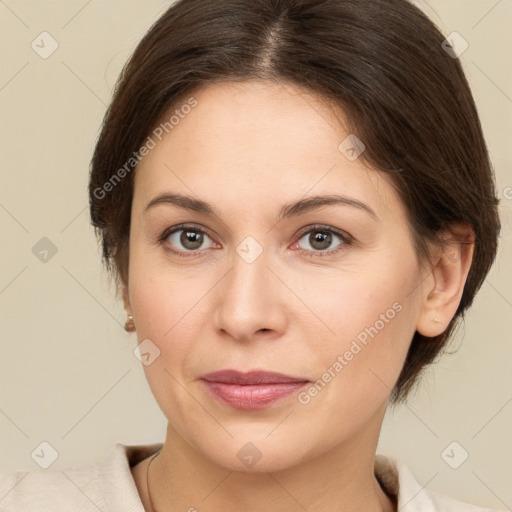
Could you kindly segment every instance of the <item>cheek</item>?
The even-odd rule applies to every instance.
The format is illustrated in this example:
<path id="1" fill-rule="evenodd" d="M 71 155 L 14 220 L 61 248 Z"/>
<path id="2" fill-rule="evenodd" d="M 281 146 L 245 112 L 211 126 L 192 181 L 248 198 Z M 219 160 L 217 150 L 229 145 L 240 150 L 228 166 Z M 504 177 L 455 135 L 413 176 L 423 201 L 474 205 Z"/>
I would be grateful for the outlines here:
<path id="1" fill-rule="evenodd" d="M 141 272 L 137 272 L 136 261 L 134 257 L 132 279 L 130 286 L 130 299 L 136 323 L 136 330 L 139 344 L 149 339 L 152 343 L 147 346 L 158 355 L 149 365 L 143 365 L 145 376 L 153 395 L 161 410 L 167 418 L 175 417 L 187 417 L 187 409 L 190 405 L 190 398 L 183 387 L 187 378 L 183 374 L 183 364 L 188 360 L 190 352 L 193 348 L 200 307 L 197 307 L 199 292 L 179 279 L 163 269 L 147 264 L 140 266 Z"/>
<path id="2" fill-rule="evenodd" d="M 151 364 L 143 366 L 146 378 L 154 396 L 164 414 L 169 418 L 171 414 L 189 414 L 185 410 L 191 399 L 181 386 L 195 376 L 195 368 L 203 353 L 200 349 L 201 342 L 206 338 L 202 334 L 202 327 L 208 315 L 204 308 L 209 303 L 205 300 L 209 287 L 203 278 L 190 278 L 190 274 L 174 270 L 160 262 L 155 264 L 141 258 L 132 258 L 133 268 L 130 285 L 130 299 L 136 323 L 138 343 L 148 340 L 152 341 L 150 345 L 158 355 Z"/>
<path id="3" fill-rule="evenodd" d="M 372 422 L 371 418 L 380 413 L 387 402 L 402 368 L 414 330 L 414 306 L 402 298 L 408 294 L 396 281 L 391 280 L 372 287 L 358 288 L 355 284 L 335 293 L 331 290 L 330 298 L 337 300 L 339 304 L 323 299 L 324 314 L 336 334 L 324 336 L 320 344 L 311 344 L 308 348 L 307 359 L 313 372 L 313 382 L 298 397 L 300 405 L 297 412 L 319 432 L 325 431 L 325 442 L 335 444 L 341 438 L 349 438 Z M 325 425 L 338 425 L 335 431 Z"/>
<path id="4" fill-rule="evenodd" d="M 361 392 L 366 393 L 379 387 L 387 392 L 386 387 L 392 388 L 404 362 L 415 328 L 416 307 L 412 291 L 416 275 L 414 267 L 405 263 L 400 270 L 387 265 L 385 271 L 362 274 L 345 275 L 338 283 L 321 283 L 317 293 L 309 295 L 310 304 L 327 328 L 321 342 L 315 345 L 318 376 L 322 381 L 328 381 L 329 377 L 343 375 L 332 388 L 340 392 L 352 387 L 355 382 Z"/>
<path id="5" fill-rule="evenodd" d="M 177 331 L 183 329 L 183 324 L 188 324 L 197 320 L 196 315 L 197 304 L 204 291 L 201 286 L 202 280 L 197 278 L 191 278 L 191 274 L 186 272 L 179 268 L 173 268 L 167 261 L 159 248 L 145 248 L 140 246 L 133 247 L 133 251 L 130 257 L 130 268 L 129 283 L 130 301 L 136 322 L 137 332 L 140 337 L 154 339 L 155 343 L 160 344 L 174 336 Z"/>

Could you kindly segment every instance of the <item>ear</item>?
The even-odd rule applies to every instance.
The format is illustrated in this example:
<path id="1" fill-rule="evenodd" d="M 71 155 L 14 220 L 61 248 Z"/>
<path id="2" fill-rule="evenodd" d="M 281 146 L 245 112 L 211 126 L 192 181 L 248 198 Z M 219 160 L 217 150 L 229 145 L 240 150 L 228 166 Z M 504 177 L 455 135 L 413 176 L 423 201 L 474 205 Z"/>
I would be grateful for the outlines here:
<path id="1" fill-rule="evenodd" d="M 442 233 L 442 238 L 446 243 L 436 246 L 432 263 L 431 275 L 424 281 L 422 305 L 416 328 L 419 333 L 428 337 L 434 337 L 444 332 L 455 314 L 460 302 L 473 257 L 475 237 L 472 227 L 466 224 L 455 224 Z"/>

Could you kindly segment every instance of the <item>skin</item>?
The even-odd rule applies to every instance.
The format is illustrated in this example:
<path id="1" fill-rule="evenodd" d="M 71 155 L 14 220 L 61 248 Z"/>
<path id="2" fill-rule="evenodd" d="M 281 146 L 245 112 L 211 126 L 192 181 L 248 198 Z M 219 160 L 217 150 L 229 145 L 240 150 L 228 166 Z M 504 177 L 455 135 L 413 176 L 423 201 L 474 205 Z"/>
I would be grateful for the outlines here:
<path id="1" fill-rule="evenodd" d="M 471 262 L 473 245 L 449 245 L 449 250 L 435 249 L 431 269 L 419 265 L 403 205 L 385 174 L 368 168 L 360 158 L 350 162 L 337 148 L 348 135 L 343 118 L 318 97 L 290 85 L 253 82 L 212 84 L 193 95 L 199 104 L 145 157 L 136 171 L 131 219 L 129 272 L 123 295 L 126 310 L 133 315 L 139 343 L 149 338 L 161 353 L 144 371 L 151 389 L 169 424 L 162 452 L 152 462 L 149 473 L 152 500 L 158 512 L 185 510 L 286 512 L 304 510 L 319 512 L 337 510 L 394 511 L 397 504 L 384 493 L 374 475 L 374 456 L 388 399 L 402 367 L 415 330 L 432 337 L 443 332 L 456 311 Z M 200 378 L 203 374 L 222 369 L 266 369 L 316 382 L 366 327 L 372 326 L 397 301 L 402 308 L 307 405 L 299 401 L 297 393 L 261 410 L 243 410 L 225 405 L 209 394 Z M 335 193 L 354 198 L 374 209 L 377 220 L 362 209 L 347 205 L 331 205 L 278 221 L 281 206 L 315 195 L 327 195 Z M 214 205 L 217 215 L 210 216 L 163 203 L 144 211 L 147 204 L 161 192 L 190 195 Z M 194 246 L 177 233 L 158 243 L 167 228 L 188 222 L 207 231 L 202 244 Z M 316 224 L 343 231 L 355 239 L 350 245 L 334 234 L 325 247 L 314 240 Z M 148 458 L 131 469 L 145 509 L 151 510 L 145 486 Z M 247 236 L 253 237 L 264 251 L 250 264 L 235 251 Z M 262 458 L 249 469 L 236 455 L 248 441 L 258 448 Z M 473 237 L 470 227 L 456 226 L 459 236 Z M 186 258 L 165 250 L 165 246 L 185 254 Z"/>

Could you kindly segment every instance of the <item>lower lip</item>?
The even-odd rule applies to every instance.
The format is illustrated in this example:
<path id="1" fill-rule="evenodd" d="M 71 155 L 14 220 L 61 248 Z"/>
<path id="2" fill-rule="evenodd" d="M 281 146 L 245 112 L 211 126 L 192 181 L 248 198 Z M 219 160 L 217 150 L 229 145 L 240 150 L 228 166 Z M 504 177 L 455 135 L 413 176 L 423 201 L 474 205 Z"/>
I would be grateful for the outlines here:
<path id="1" fill-rule="evenodd" d="M 283 398 L 292 394 L 309 383 L 307 382 L 294 382 L 269 384 L 247 385 L 228 384 L 224 383 L 202 380 L 209 392 L 215 397 L 221 401 L 233 407 L 243 409 L 260 409 L 271 405 Z"/>

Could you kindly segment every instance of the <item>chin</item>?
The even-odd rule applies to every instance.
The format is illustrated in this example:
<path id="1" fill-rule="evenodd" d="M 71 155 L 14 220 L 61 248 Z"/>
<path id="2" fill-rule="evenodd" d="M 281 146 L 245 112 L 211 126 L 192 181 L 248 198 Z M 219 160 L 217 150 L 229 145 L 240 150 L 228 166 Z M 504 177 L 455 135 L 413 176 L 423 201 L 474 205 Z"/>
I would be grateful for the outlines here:
<path id="1" fill-rule="evenodd" d="M 229 470 L 247 473 L 264 473 L 281 471 L 299 464 L 307 457 L 308 451 L 302 439 L 295 442 L 288 438 L 288 442 L 278 435 L 273 439 L 267 435 L 253 436 L 247 434 L 242 436 L 231 438 L 224 443 L 209 444 L 197 448 L 202 454 L 216 464 Z"/>

